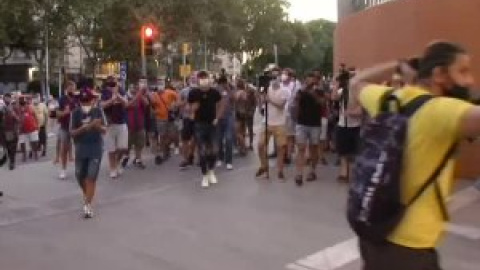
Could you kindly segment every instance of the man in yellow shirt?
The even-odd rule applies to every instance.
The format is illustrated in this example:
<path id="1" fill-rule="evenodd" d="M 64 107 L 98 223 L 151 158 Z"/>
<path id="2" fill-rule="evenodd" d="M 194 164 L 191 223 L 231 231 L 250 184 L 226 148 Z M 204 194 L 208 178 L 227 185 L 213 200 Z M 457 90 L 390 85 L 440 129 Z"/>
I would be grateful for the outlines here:
<path id="1" fill-rule="evenodd" d="M 401 182 L 403 203 L 408 204 L 440 164 L 451 147 L 461 139 L 480 136 L 480 108 L 460 99 L 474 84 L 470 57 L 464 49 L 457 45 L 446 42 L 437 42 L 428 46 L 424 54 L 416 77 L 418 84 L 406 86 L 395 93 L 403 106 L 421 95 L 430 94 L 436 97 L 423 105 L 409 120 L 408 130 Z M 442 214 L 441 205 L 436 195 L 434 185 L 431 185 L 413 204 L 408 207 L 403 218 L 386 243 L 378 244 L 360 238 L 360 248 L 365 270 L 439 270 L 440 266 L 435 249 L 444 231 L 445 221 Z M 409 70 L 404 63 L 394 62 L 375 67 L 358 73 L 351 81 L 352 96 L 348 114 L 358 114 L 362 106 L 373 118 L 379 113 L 380 100 L 388 88 L 377 84 L 393 74 L 399 66 L 406 74 Z M 454 178 L 455 157 L 451 157 L 437 179 L 444 202 L 451 192 Z"/>

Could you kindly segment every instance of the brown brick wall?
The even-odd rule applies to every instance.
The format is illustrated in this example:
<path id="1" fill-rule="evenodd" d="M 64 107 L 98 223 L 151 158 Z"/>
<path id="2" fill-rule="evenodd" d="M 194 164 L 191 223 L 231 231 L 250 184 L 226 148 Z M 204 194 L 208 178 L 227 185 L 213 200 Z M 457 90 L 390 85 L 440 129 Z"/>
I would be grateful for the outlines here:
<path id="1" fill-rule="evenodd" d="M 480 0 L 397 0 L 351 15 L 341 20 L 338 24 L 335 35 L 335 63 L 337 67 L 339 63 L 343 62 L 359 68 L 370 66 L 374 64 L 413 55 L 420 55 L 426 44 L 434 40 L 442 39 L 460 43 L 468 49 L 473 57 L 477 84 L 480 85 Z"/>

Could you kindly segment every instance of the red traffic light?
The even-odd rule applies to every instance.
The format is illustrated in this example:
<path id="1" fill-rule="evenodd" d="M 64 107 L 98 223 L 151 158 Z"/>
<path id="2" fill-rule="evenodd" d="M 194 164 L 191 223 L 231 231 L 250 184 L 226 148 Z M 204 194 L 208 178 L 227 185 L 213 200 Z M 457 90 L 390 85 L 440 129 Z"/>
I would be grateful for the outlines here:
<path id="1" fill-rule="evenodd" d="M 154 31 L 152 27 L 148 26 L 149 27 L 145 27 L 144 30 L 144 37 L 148 38 L 152 38 L 154 34 Z"/>

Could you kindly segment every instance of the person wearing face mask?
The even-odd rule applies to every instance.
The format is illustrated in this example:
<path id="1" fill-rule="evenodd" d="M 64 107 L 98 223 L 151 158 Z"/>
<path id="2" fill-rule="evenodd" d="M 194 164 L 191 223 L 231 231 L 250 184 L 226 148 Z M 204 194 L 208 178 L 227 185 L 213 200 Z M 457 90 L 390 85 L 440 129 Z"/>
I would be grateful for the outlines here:
<path id="1" fill-rule="evenodd" d="M 23 156 L 23 162 L 26 162 L 27 158 L 27 142 L 33 157 L 36 161 L 38 158 L 38 151 L 39 133 L 38 122 L 32 105 L 28 101 L 27 96 L 21 96 L 19 99 L 19 107 L 20 129 L 20 133 L 19 140 L 20 150 Z"/>
<path id="2" fill-rule="evenodd" d="M 471 57 L 465 49 L 458 45 L 449 42 L 440 41 L 429 44 L 421 58 L 414 85 L 407 85 L 394 93 L 402 107 L 419 97 L 431 97 L 408 119 L 408 131 L 403 154 L 403 165 L 400 172 L 401 200 L 404 205 L 408 205 L 402 218 L 391 234 L 381 243 L 373 242 L 360 237 L 359 245 L 365 270 L 402 270 L 441 269 L 436 248 L 442 237 L 448 217 L 447 200 L 454 189 L 455 179 L 455 168 L 458 155 L 453 154 L 458 143 L 468 138 L 476 138 L 480 136 L 480 108 L 464 100 L 474 84 L 474 80 Z M 392 75 L 399 66 L 403 70 L 409 70 L 408 65 L 403 61 L 394 61 L 361 71 L 351 80 L 352 95 L 349 106 L 348 113 L 355 116 L 361 112 L 362 106 L 372 118 L 379 114 L 381 101 L 389 89 L 379 83 Z M 418 193 L 431 177 L 435 182 L 426 186 L 424 193 Z M 408 204 L 416 194 L 420 194 L 413 204 Z"/>
<path id="3" fill-rule="evenodd" d="M 8 93 L 4 95 L 4 101 L 5 105 L 3 109 L 3 118 L 2 129 L 4 140 L 4 145 L 6 149 L 9 163 L 9 169 L 12 170 L 15 168 L 15 163 L 17 147 L 19 134 L 19 130 L 20 118 L 16 109 L 13 104 L 13 99 L 12 94 Z"/>
<path id="4" fill-rule="evenodd" d="M 71 111 L 75 109 L 78 105 L 75 95 L 76 91 L 76 86 L 75 82 L 71 81 L 67 81 L 65 87 L 65 92 L 66 94 L 61 97 L 59 101 L 59 106 L 56 114 L 59 124 L 58 136 L 57 143 L 57 155 L 58 159 L 54 161 L 56 162 L 60 161 L 61 170 L 60 171 L 59 178 L 63 180 L 66 178 L 66 173 L 67 165 L 68 161 L 73 159 L 72 150 L 71 137 L 69 133 L 70 127 L 70 123 Z"/>
<path id="5" fill-rule="evenodd" d="M 303 186 L 303 172 L 306 161 L 305 157 L 307 148 L 309 154 L 311 170 L 306 179 L 309 182 L 317 180 L 317 176 L 315 171 L 318 159 L 321 130 L 321 121 L 322 117 L 320 113 L 321 108 L 325 102 L 325 95 L 315 87 L 318 82 L 315 74 L 311 73 L 307 75 L 305 88 L 297 92 L 295 99 L 295 104 L 292 116 L 297 123 L 296 130 L 296 142 L 298 151 L 296 167 L 297 171 L 297 175 L 295 179 L 297 186 Z"/>
<path id="6" fill-rule="evenodd" d="M 49 116 L 49 112 L 47 107 L 45 103 L 41 102 L 41 99 L 39 95 L 36 95 L 33 99 L 33 107 L 38 124 L 39 128 L 39 144 L 38 146 L 42 156 L 44 157 L 46 156 L 47 144 L 47 129 Z"/>
<path id="7" fill-rule="evenodd" d="M 102 135 L 106 132 L 106 117 L 100 106 L 94 106 L 96 96 L 90 88 L 84 88 L 80 93 L 79 99 L 81 106 L 76 108 L 72 113 L 71 118 L 71 128 L 70 132 L 73 138 L 75 146 L 75 172 L 77 180 L 82 191 L 84 200 L 83 209 L 83 216 L 87 219 L 93 217 L 92 203 L 95 193 L 97 180 L 102 158 L 104 144 Z"/>
<path id="8" fill-rule="evenodd" d="M 281 82 L 281 87 L 288 92 L 288 98 L 286 104 L 286 119 L 285 128 L 287 139 L 287 144 L 285 154 L 285 163 L 290 165 L 295 146 L 296 124 L 295 120 L 292 113 L 295 109 L 295 98 L 297 93 L 301 88 L 301 83 L 296 80 L 294 71 L 288 68 L 283 70 L 280 78 Z"/>
<path id="9" fill-rule="evenodd" d="M 115 179 L 123 173 L 123 169 L 121 165 L 127 157 L 128 151 L 128 138 L 127 115 L 127 110 L 126 110 L 128 102 L 126 98 L 126 94 L 124 90 L 120 88 L 114 77 L 109 76 L 101 93 L 101 100 L 100 105 L 104 111 L 107 118 L 107 131 L 105 143 L 109 158 L 110 178 Z"/>
<path id="10" fill-rule="evenodd" d="M 212 88 L 208 74 L 206 71 L 202 71 L 197 74 L 199 84 L 198 88 L 193 88 L 190 92 L 188 98 L 188 103 L 190 104 L 192 112 L 191 116 L 195 126 L 195 139 L 197 146 L 202 174 L 202 179 L 201 186 L 205 188 L 218 183 L 214 170 L 218 149 L 218 141 L 216 137 L 217 131 L 217 124 L 220 118 L 223 114 L 223 109 L 224 107 L 221 95 L 218 90 Z"/>

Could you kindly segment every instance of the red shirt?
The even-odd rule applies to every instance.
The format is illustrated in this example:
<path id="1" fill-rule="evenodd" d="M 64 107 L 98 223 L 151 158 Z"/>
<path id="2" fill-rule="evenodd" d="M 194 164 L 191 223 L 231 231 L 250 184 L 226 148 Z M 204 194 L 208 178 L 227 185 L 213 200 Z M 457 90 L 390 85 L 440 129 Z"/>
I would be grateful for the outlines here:
<path id="1" fill-rule="evenodd" d="M 20 109 L 21 127 L 21 132 L 22 134 L 26 134 L 34 132 L 38 130 L 38 124 L 33 111 L 30 107 L 26 107 L 28 108 L 24 108 Z"/>

